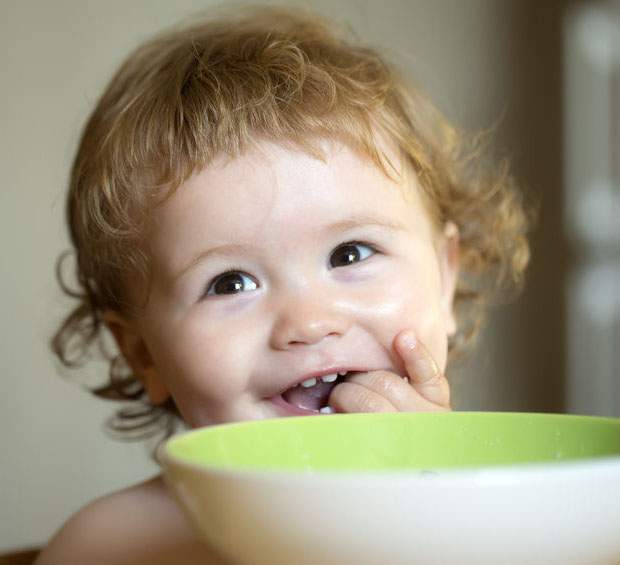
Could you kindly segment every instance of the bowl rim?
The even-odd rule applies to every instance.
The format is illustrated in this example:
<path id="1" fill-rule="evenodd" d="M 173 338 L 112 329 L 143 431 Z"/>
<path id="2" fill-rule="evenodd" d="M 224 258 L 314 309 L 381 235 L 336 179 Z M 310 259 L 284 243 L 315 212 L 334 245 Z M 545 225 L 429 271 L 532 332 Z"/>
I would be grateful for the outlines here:
<path id="1" fill-rule="evenodd" d="M 379 483 L 388 479 L 399 484 L 415 481 L 426 484 L 441 483 L 459 484 L 463 482 L 486 484 L 508 481 L 513 485 L 516 477 L 521 481 L 557 479 L 561 477 L 570 481 L 586 472 L 603 478 L 611 473 L 617 480 L 620 475 L 620 454 L 551 461 L 540 461 L 491 465 L 478 465 L 431 469 L 368 469 L 274 469 L 243 467 L 223 464 L 195 463 L 169 452 L 169 447 L 180 438 L 212 432 L 216 434 L 218 429 L 256 425 L 282 425 L 273 422 L 283 422 L 283 417 L 268 420 L 235 422 L 212 425 L 183 431 L 172 436 L 156 449 L 156 459 L 164 469 L 164 475 L 168 475 L 173 466 L 215 477 L 222 476 L 241 479 L 250 478 L 266 481 L 307 481 L 310 476 L 313 481 L 350 482 L 368 484 Z M 574 414 L 553 414 L 549 413 L 461 411 L 441 413 L 445 416 L 464 414 L 471 416 L 507 418 L 512 417 L 581 420 L 591 422 L 595 421 L 620 424 L 620 418 Z M 334 414 L 327 418 L 371 417 L 377 414 Z M 295 419 L 316 420 L 317 416 L 302 416 Z M 407 414 L 429 414 L 420 412 Z"/>

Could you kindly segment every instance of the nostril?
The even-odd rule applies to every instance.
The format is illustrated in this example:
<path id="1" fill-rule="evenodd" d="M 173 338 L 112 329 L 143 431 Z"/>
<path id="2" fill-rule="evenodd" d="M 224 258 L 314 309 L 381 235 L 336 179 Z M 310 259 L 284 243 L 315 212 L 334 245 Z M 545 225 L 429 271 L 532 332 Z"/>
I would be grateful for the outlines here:
<path id="1" fill-rule="evenodd" d="M 284 349 L 289 347 L 304 346 L 312 345 L 322 341 L 323 340 L 329 338 L 337 337 L 342 334 L 340 334 L 337 332 L 332 332 L 325 334 L 319 333 L 312 335 L 308 334 L 305 339 L 299 340 L 301 339 L 293 340 L 289 341 Z"/>

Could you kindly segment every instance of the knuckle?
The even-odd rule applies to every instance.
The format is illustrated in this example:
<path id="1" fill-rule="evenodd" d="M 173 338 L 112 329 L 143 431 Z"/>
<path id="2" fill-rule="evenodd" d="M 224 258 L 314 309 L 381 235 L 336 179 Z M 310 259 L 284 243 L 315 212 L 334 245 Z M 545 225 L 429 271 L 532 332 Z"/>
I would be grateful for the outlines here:
<path id="1" fill-rule="evenodd" d="M 402 379 L 391 373 L 386 371 L 377 371 L 370 376 L 370 388 L 380 394 L 386 396 L 390 396 L 394 394 L 396 388 L 402 381 Z"/>
<path id="2" fill-rule="evenodd" d="M 424 371 L 422 373 L 423 376 L 422 381 L 425 385 L 432 386 L 436 386 L 442 384 L 445 380 L 444 376 L 437 365 L 434 361 L 429 359 Z"/>
<path id="3" fill-rule="evenodd" d="M 360 390 L 357 394 L 355 403 L 360 411 L 365 412 L 374 412 L 378 411 L 379 407 L 377 402 L 375 398 L 371 395 L 369 391 L 364 390 Z"/>
<path id="4" fill-rule="evenodd" d="M 354 381 L 376 393 L 388 397 L 396 393 L 404 381 L 401 377 L 387 370 L 377 370 L 354 377 Z"/>
<path id="5" fill-rule="evenodd" d="M 347 412 L 382 412 L 391 411 L 389 402 L 379 394 L 373 390 L 362 385 L 350 383 L 343 383 L 335 388 L 330 397 L 330 405 L 339 410 Z"/>

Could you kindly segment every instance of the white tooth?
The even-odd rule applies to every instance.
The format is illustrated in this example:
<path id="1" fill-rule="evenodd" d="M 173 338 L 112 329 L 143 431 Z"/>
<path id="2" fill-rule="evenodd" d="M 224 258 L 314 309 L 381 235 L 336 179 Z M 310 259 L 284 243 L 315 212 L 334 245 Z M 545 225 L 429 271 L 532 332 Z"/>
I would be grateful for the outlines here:
<path id="1" fill-rule="evenodd" d="M 333 413 L 333 412 L 331 408 L 332 407 L 326 406 L 319 410 L 320 413 L 327 414 Z"/>
<path id="2" fill-rule="evenodd" d="M 324 382 L 328 382 L 329 383 L 333 382 L 337 379 L 338 375 L 335 373 L 331 374 L 325 375 L 320 379 Z"/>
<path id="3" fill-rule="evenodd" d="M 345 375 L 349 372 L 347 371 L 340 371 L 342 372 L 338 372 L 338 376 L 347 376 Z"/>
<path id="4" fill-rule="evenodd" d="M 302 387 L 307 388 L 314 386 L 317 382 L 317 380 L 316 378 L 313 378 L 306 380 L 301 383 L 300 383 Z"/>

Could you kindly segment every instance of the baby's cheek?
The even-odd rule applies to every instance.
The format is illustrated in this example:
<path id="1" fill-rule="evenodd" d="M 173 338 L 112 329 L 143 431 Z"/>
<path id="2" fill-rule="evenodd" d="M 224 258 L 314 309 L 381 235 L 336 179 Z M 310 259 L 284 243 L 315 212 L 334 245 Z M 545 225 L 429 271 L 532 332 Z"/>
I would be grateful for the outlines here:
<path id="1" fill-rule="evenodd" d="M 383 319 L 379 320 L 375 327 L 385 348 L 394 356 L 393 363 L 398 372 L 402 373 L 404 369 L 402 360 L 395 350 L 394 341 L 399 333 L 405 330 L 412 330 L 417 338 L 428 348 L 439 368 L 443 371 L 446 363 L 448 338 L 443 317 L 436 311 L 430 311 L 426 308 L 415 311 L 411 309 L 404 309 L 391 316 L 387 316 Z"/>
<path id="2" fill-rule="evenodd" d="M 390 325 L 390 329 L 383 330 L 391 336 L 391 346 L 398 334 L 404 330 L 412 330 L 419 341 L 421 341 L 431 353 L 435 361 L 441 370 L 445 369 L 447 354 L 448 337 L 445 325 L 445 319 L 440 310 L 439 306 L 435 304 L 433 300 L 429 298 L 428 302 L 420 304 L 418 300 L 406 306 L 384 321 Z M 400 370 L 402 360 L 398 356 L 397 363 Z"/>

